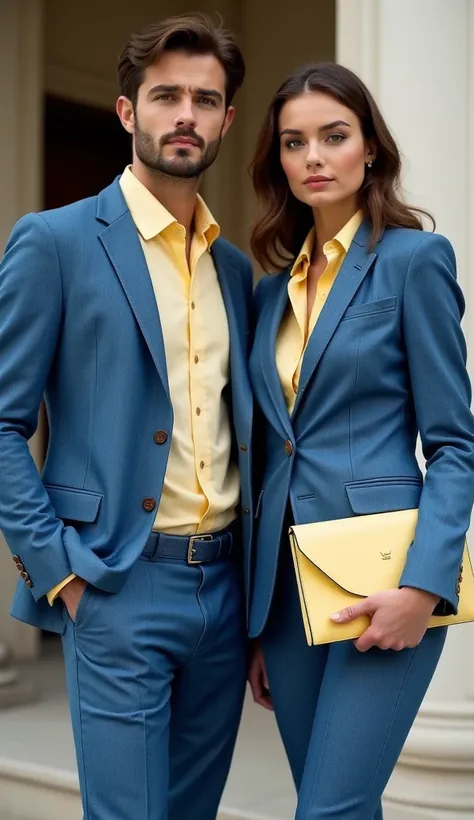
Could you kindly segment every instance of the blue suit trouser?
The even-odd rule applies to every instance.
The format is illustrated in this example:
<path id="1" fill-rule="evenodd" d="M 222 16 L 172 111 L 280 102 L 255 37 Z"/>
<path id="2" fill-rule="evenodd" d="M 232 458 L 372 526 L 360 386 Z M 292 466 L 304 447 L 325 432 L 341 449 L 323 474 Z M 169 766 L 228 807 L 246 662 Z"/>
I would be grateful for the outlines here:
<path id="1" fill-rule="evenodd" d="M 142 555 L 134 566 L 123 589 L 114 596 L 88 586 L 80 602 L 75 622 L 65 613 L 67 624 L 63 641 L 69 695 L 85 820 L 214 820 L 229 769 L 241 713 L 247 669 L 247 648 L 240 574 L 234 558 L 195 566 L 178 559 L 153 560 Z"/>
<path id="2" fill-rule="evenodd" d="M 305 638 L 289 544 L 283 539 L 276 587 L 269 620 L 263 635 L 263 648 L 275 713 L 298 793 L 296 820 L 382 820 L 381 796 L 395 765 L 437 665 L 446 638 L 446 629 L 429 629 L 418 647 L 397 652 L 373 649 L 361 654 L 350 641 L 309 648 Z"/>

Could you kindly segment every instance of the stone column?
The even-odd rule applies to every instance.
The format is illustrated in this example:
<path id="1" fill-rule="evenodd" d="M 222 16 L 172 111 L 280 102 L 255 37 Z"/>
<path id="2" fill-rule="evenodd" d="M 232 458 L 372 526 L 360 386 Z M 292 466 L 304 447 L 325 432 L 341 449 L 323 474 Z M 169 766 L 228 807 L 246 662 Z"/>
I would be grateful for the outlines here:
<path id="1" fill-rule="evenodd" d="M 0 86 L 2 101 L 2 115 L 0 123 L 0 177 L 5 195 L 0 198 L 0 254 L 16 220 L 24 213 L 41 207 L 42 61 L 41 47 L 42 35 L 41 0 L 3 0 L 0 4 Z M 0 536 L 0 705 L 10 705 L 32 695 L 29 686 L 21 681 L 13 665 L 13 658 L 30 658 L 35 656 L 38 644 L 38 632 L 11 619 L 8 612 L 16 581 L 18 577 L 4 540 Z M 41 434 L 31 443 L 35 454 L 41 458 Z"/>
<path id="2" fill-rule="evenodd" d="M 474 343 L 474 287 L 471 282 L 474 254 L 474 0 L 337 0 L 337 60 L 360 74 L 375 96 L 405 156 L 404 186 L 410 202 L 428 208 L 436 218 L 438 231 L 449 237 L 456 250 L 460 281 L 469 304 L 463 326 L 470 346 Z M 387 820 L 457 820 L 474 817 L 474 626 L 452 627 L 440 665 L 387 790 Z M 471 355 L 470 370 L 474 376 Z"/>

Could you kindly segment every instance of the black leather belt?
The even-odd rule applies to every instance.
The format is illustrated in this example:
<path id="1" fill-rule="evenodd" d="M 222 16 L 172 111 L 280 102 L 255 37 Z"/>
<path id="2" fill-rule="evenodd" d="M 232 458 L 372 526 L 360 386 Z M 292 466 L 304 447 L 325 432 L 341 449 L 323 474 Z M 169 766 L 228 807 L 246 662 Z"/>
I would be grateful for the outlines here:
<path id="1" fill-rule="evenodd" d="M 190 565 L 197 565 L 214 561 L 228 559 L 236 549 L 236 536 L 237 530 L 236 521 L 225 530 L 213 533 L 199 534 L 191 536 L 179 536 L 156 532 L 152 532 L 143 551 L 142 555 L 153 561 L 159 560 L 163 558 L 171 558 L 185 561 Z"/>

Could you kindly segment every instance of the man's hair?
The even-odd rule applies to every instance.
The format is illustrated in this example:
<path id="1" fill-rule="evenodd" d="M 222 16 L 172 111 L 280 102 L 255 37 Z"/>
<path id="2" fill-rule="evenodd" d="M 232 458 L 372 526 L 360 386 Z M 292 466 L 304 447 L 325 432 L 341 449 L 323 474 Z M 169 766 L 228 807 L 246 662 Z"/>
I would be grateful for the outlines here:
<path id="1" fill-rule="evenodd" d="M 137 34 L 132 34 L 125 46 L 120 57 L 118 67 L 118 79 L 121 94 L 130 99 L 135 108 L 139 89 L 143 81 L 145 69 L 153 64 L 164 52 L 182 50 L 192 54 L 211 54 L 222 64 L 226 75 L 226 106 L 230 105 L 235 94 L 243 82 L 245 74 L 245 65 L 241 51 L 230 31 L 216 26 L 208 16 L 202 13 L 192 13 L 175 16 L 149 26 Z"/>

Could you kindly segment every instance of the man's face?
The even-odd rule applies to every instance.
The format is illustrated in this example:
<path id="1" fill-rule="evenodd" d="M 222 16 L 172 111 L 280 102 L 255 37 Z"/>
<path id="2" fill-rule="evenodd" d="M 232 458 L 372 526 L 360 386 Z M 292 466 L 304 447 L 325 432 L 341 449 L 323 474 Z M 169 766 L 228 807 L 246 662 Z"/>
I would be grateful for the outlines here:
<path id="1" fill-rule="evenodd" d="M 134 135 L 134 152 L 144 166 L 167 176 L 188 179 L 200 176 L 215 160 L 221 140 L 232 122 L 234 109 L 225 105 L 225 72 L 220 62 L 212 55 L 196 55 L 183 51 L 170 51 L 163 54 L 156 63 L 146 69 L 134 111 L 127 100 L 119 113 L 124 127 Z"/>

